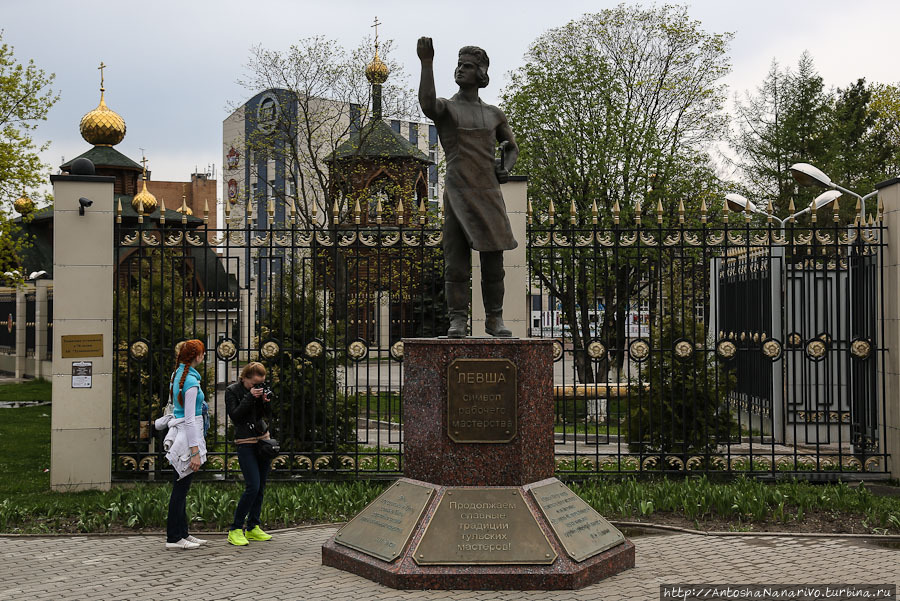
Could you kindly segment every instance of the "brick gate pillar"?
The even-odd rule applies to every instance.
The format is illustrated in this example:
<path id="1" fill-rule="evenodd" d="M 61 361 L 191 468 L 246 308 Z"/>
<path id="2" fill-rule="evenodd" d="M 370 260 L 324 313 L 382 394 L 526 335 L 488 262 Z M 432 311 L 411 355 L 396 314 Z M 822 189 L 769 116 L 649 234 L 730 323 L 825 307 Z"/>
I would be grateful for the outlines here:
<path id="1" fill-rule="evenodd" d="M 54 302 L 52 360 L 51 466 L 51 489 L 63 491 L 110 488 L 111 480 L 113 364 L 114 199 L 113 194 L 114 176 L 74 175 L 51 175 L 54 197 Z M 91 381 L 88 389 L 86 379 L 73 377 L 73 369 L 85 370 L 90 363 Z M 93 203 L 79 215 L 80 198 L 89 199 Z"/>
<path id="2" fill-rule="evenodd" d="M 883 330 L 885 338 L 882 342 L 882 347 L 886 349 L 885 361 L 878 363 L 878 379 L 885 381 L 884 398 L 886 439 L 884 443 L 885 452 L 889 454 L 888 467 L 893 479 L 900 479 L 900 176 L 877 185 L 879 203 L 883 203 L 886 246 L 883 250 L 884 282 L 882 309 L 878 314 L 879 322 L 879 332 Z"/>

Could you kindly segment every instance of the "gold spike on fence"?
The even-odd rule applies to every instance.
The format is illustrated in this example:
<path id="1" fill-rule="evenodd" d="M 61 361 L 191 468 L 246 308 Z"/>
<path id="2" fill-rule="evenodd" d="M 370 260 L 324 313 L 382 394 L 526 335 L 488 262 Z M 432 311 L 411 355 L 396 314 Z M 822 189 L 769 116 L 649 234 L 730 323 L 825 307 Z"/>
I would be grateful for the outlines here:
<path id="1" fill-rule="evenodd" d="M 117 223 L 121 224 L 122 222 L 122 207 L 121 198 L 119 198 L 117 202 L 116 221 Z"/>
<path id="2" fill-rule="evenodd" d="M 333 224 L 338 226 L 339 222 L 339 206 L 338 201 L 336 198 L 333 205 Z"/>
<path id="3" fill-rule="evenodd" d="M 361 209 L 360 204 L 358 199 L 356 199 L 354 206 L 353 212 L 354 216 L 354 223 L 358 226 L 361 222 Z"/>
<path id="4" fill-rule="evenodd" d="M 618 225 L 620 221 L 620 206 L 618 200 L 616 199 L 614 203 L 613 210 L 614 224 Z"/>
<path id="5" fill-rule="evenodd" d="M 376 205 L 376 224 L 382 224 L 382 217 L 383 207 L 380 195 L 379 197 L 378 195 Z"/>
<path id="6" fill-rule="evenodd" d="M 164 198 L 160 197 L 160 222 L 161 224 L 165 224 L 166 220 L 165 213 L 166 213 L 166 209 L 165 205 Z"/>
<path id="7" fill-rule="evenodd" d="M 591 212 L 592 220 L 592 224 L 597 226 L 598 222 L 598 210 L 597 205 L 595 200 L 593 201 L 592 202 Z"/>
<path id="8" fill-rule="evenodd" d="M 684 224 L 685 220 L 685 207 L 682 199 L 680 198 L 678 206 L 678 213 L 679 217 L 678 218 L 679 224 Z"/>
<path id="9" fill-rule="evenodd" d="M 532 225 L 533 221 L 533 207 L 531 199 L 528 199 L 526 212 L 528 225 Z"/>
<path id="10" fill-rule="evenodd" d="M 569 210 L 570 216 L 569 218 L 570 224 L 575 225 L 577 222 L 577 211 L 576 206 L 574 200 L 570 203 L 570 208 Z"/>
<path id="11" fill-rule="evenodd" d="M 404 210 L 405 210 L 402 199 L 399 198 L 396 211 L 397 213 L 397 225 L 403 225 L 404 221 Z"/>
<path id="12" fill-rule="evenodd" d="M 209 220 L 209 207 L 208 198 L 206 198 L 204 202 L 204 215 L 203 220 L 205 224 L 208 224 Z"/>
<path id="13" fill-rule="evenodd" d="M 701 223 L 706 225 L 708 217 L 708 208 L 704 197 L 701 200 Z"/>
<path id="14" fill-rule="evenodd" d="M 426 208 L 424 198 L 420 200 L 419 211 L 419 225 L 425 225 L 426 221 Z"/>
<path id="15" fill-rule="evenodd" d="M 657 223 L 661 225 L 663 222 L 663 208 L 662 204 L 661 199 L 658 199 L 657 208 L 656 207 L 657 219 Z"/>

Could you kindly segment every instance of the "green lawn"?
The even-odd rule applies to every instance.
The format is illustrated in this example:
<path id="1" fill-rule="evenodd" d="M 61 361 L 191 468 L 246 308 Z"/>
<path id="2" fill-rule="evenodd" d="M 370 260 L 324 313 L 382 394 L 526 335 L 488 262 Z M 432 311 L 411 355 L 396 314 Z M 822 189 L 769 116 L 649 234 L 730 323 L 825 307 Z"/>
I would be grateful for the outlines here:
<path id="1" fill-rule="evenodd" d="M 740 477 L 728 482 L 713 482 L 704 477 L 685 479 L 649 478 L 621 478 L 595 479 L 572 484 L 572 489 L 605 516 L 615 520 L 643 520 L 712 529 L 776 529 L 900 534 L 900 496 L 877 496 L 863 486 L 856 488 L 843 484 L 816 485 L 803 482 L 766 483 Z M 92 532 L 137 529 L 163 530 L 170 487 L 166 482 L 115 486 L 108 492 L 53 493 L 49 491 L 50 429 L 50 405 L 0 410 L 0 523 L 0 532 Z M 272 483 L 267 489 L 263 520 L 266 528 L 348 520 L 385 488 L 385 482 L 354 481 L 340 482 Z M 221 530 L 227 527 L 243 487 L 238 483 L 197 483 L 188 497 L 188 511 L 196 530 Z"/>
<path id="2" fill-rule="evenodd" d="M 42 379 L 37 380 L 28 380 L 21 383 L 16 383 L 0 384 L 0 402 L 37 401 L 50 401 L 52 387 L 50 381 Z"/>

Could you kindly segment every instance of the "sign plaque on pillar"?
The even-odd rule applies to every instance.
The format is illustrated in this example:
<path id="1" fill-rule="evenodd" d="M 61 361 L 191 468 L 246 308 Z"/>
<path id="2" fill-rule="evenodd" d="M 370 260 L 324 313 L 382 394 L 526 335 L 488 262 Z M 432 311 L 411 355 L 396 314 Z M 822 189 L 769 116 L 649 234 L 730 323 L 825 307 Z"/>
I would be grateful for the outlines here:
<path id="1" fill-rule="evenodd" d="M 77 361 L 72 363 L 72 377 L 71 388 L 92 388 L 92 361 Z"/>

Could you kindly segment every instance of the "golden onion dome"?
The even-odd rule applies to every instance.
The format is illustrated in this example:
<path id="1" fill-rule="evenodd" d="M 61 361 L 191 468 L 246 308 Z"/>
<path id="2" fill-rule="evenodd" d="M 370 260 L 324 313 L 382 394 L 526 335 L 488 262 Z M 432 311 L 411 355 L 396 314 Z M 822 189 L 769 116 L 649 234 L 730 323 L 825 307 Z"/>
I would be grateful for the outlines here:
<path id="1" fill-rule="evenodd" d="M 135 211 L 139 213 L 148 214 L 154 211 L 158 207 L 158 202 L 155 196 L 149 192 L 146 186 L 146 180 L 142 180 L 143 185 L 141 191 L 132 198 L 132 205 Z"/>
<path id="2" fill-rule="evenodd" d="M 14 201 L 14 207 L 17 212 L 22 215 L 28 214 L 34 211 L 34 202 L 23 193 L 23 196 Z"/>
<path id="3" fill-rule="evenodd" d="M 379 58 L 377 50 L 376 49 L 375 57 L 367 66 L 365 72 L 367 80 L 374 85 L 382 85 L 387 79 L 389 74 L 389 70 L 386 64 Z"/>
<path id="4" fill-rule="evenodd" d="M 101 62 L 99 69 L 101 73 L 101 97 L 98 107 L 83 116 L 80 123 L 80 131 L 83 138 L 89 143 L 96 146 L 113 146 L 122 141 L 126 132 L 126 126 L 124 120 L 120 115 L 108 108 L 103 97 L 105 92 L 103 70 L 107 66 Z"/>

